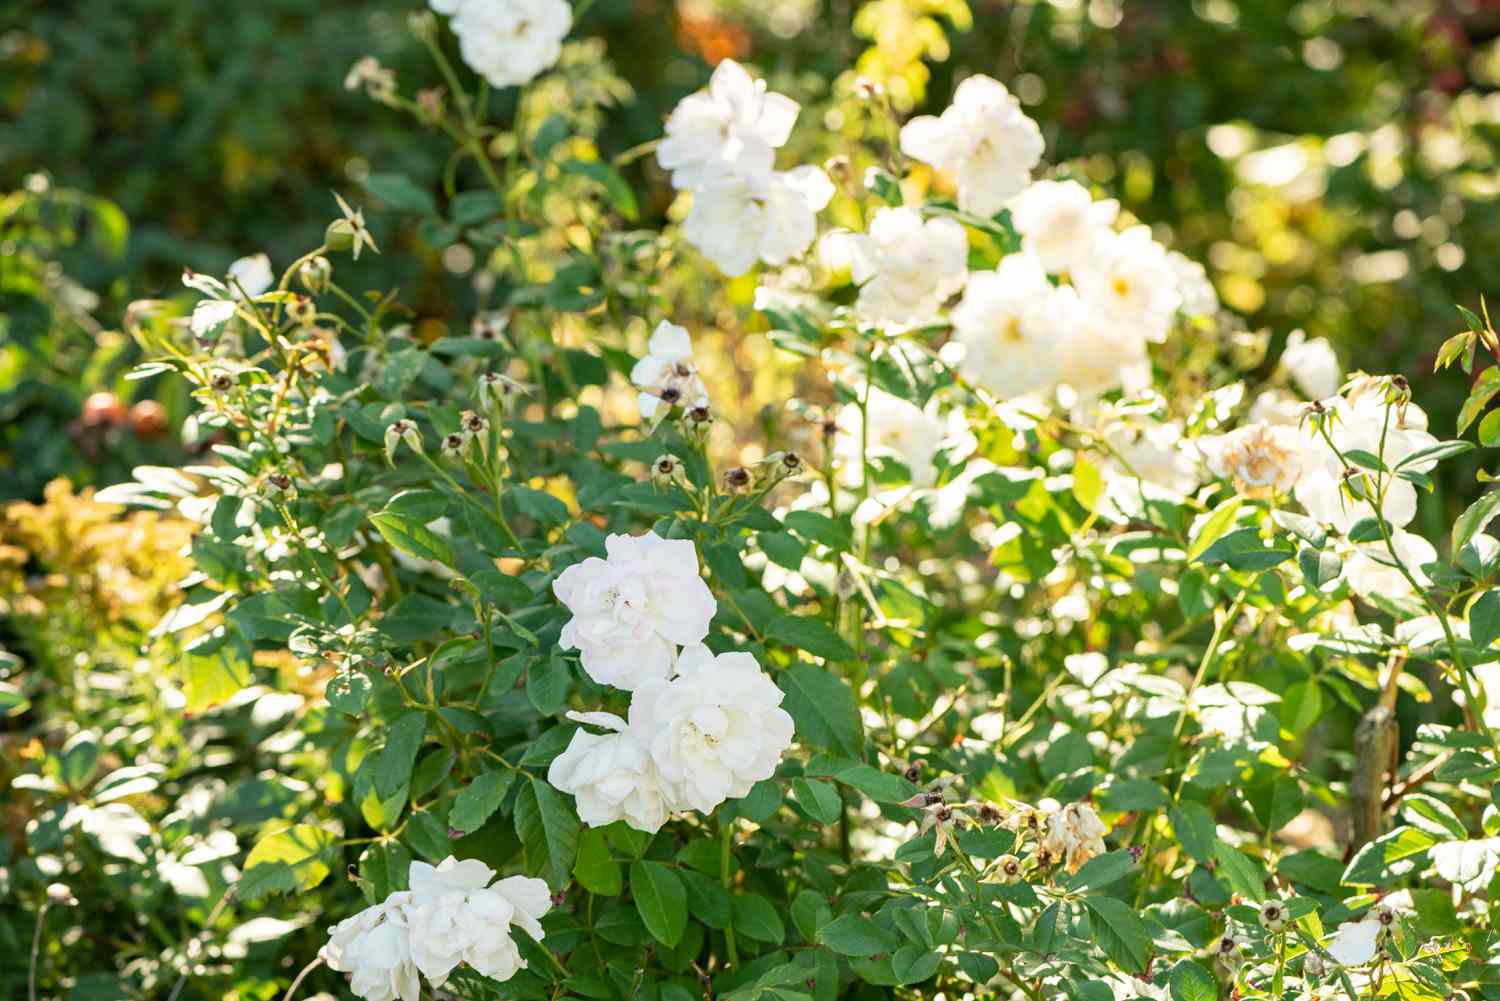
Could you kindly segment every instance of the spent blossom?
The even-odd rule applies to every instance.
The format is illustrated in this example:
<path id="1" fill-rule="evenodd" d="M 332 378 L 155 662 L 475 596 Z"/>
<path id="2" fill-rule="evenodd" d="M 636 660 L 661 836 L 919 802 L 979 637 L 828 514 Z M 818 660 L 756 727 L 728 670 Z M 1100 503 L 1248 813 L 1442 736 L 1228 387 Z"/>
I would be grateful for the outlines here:
<path id="1" fill-rule="evenodd" d="M 631 381 L 639 389 L 638 406 L 642 417 L 651 420 L 664 407 L 669 410 L 676 406 L 688 407 L 707 400 L 707 392 L 695 364 L 690 334 L 686 329 L 663 319 L 657 326 L 648 343 L 648 353 L 637 362 L 631 372 Z"/>
<path id="2" fill-rule="evenodd" d="M 1049 817 L 1046 833 L 1041 840 L 1040 847 L 1065 864 L 1070 872 L 1075 872 L 1087 861 L 1108 851 L 1103 839 L 1108 830 L 1090 805 L 1077 801 L 1062 808 Z"/>

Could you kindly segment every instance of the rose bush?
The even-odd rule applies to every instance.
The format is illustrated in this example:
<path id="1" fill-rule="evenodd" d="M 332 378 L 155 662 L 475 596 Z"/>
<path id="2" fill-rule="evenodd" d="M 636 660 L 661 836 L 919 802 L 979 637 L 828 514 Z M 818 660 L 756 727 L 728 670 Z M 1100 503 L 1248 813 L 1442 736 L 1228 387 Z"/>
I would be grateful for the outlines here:
<path id="1" fill-rule="evenodd" d="M 158 628 L 195 651 L 177 674 L 187 711 L 210 714 L 272 680 L 255 653 L 286 648 L 328 683 L 265 754 L 306 759 L 318 802 L 266 822 L 198 937 L 196 956 L 225 956 L 211 929 L 222 913 L 291 908 L 345 871 L 367 906 L 311 913 L 329 932 L 321 949 L 288 958 L 289 994 L 315 983 L 368 998 L 621 998 L 1056 997 L 1431 997 L 1500 992 L 1490 900 L 1500 854 L 1499 751 L 1486 698 L 1500 636 L 1500 544 L 1483 531 L 1500 509 L 1489 491 L 1454 524 L 1443 554 L 1411 528 L 1435 464 L 1475 446 L 1436 435 L 1402 377 L 1354 374 L 1326 400 L 1296 395 L 1328 381 L 1328 345 L 1301 341 L 1278 368 L 1219 306 L 1201 270 L 1042 156 L 1042 132 L 998 81 L 971 76 L 942 115 L 901 122 L 878 85 L 852 85 L 889 140 L 851 147 L 823 165 L 778 163 L 798 107 L 731 62 L 667 119 L 657 161 L 679 190 L 678 226 L 636 231 L 636 201 L 619 168 L 552 118 L 499 129 L 481 115 L 490 87 L 543 84 L 570 16 L 557 4 L 456 0 L 412 20 L 448 90 L 417 97 L 369 62 L 351 80 L 456 143 L 440 197 L 393 173 L 371 177 L 382 198 L 484 251 L 472 326 L 434 336 L 390 291 L 345 288 L 341 255 L 379 252 L 361 209 L 343 198 L 320 246 L 276 267 L 252 254 L 221 278 L 188 272 L 196 304 L 137 303 L 130 330 L 151 357 L 139 375 L 180 374 L 199 403 L 192 427 L 216 461 L 108 490 L 105 500 L 173 505 L 198 524 L 187 603 Z M 674 267 L 756 276 L 755 307 L 798 372 L 799 396 L 752 427 L 727 428 L 701 376 L 689 317 L 669 295 Z M 1486 319 L 1472 316 L 1439 357 L 1480 373 L 1459 427 L 1492 441 L 1500 346 Z M 197 837 L 213 833 L 212 814 L 182 818 Z"/>

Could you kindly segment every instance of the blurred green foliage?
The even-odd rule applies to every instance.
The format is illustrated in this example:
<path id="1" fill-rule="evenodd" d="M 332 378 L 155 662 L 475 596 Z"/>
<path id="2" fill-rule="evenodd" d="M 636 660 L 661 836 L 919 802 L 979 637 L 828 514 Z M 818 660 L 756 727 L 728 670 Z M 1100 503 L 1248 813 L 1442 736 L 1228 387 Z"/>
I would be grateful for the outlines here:
<path id="1" fill-rule="evenodd" d="M 898 109 L 940 108 L 961 76 L 984 71 L 1008 82 L 1047 133 L 1051 160 L 1095 182 L 1209 268 L 1226 304 L 1278 339 L 1296 327 L 1334 339 L 1350 364 L 1407 373 L 1441 427 L 1451 426 L 1462 387 L 1429 376 L 1435 348 L 1459 326 L 1452 302 L 1471 304 L 1495 283 L 1500 208 L 1496 206 L 1500 7 L 1494 0 L 1212 0 L 1135 4 L 1109 0 L 870 0 L 722 0 L 670 6 L 659 0 L 603 0 L 589 9 L 577 36 L 599 36 L 635 98 L 592 129 L 606 159 L 652 139 L 665 112 L 727 55 L 754 63 L 838 137 L 859 138 L 867 120 L 849 93 L 856 73 L 881 78 Z M 0 189 L 17 189 L 32 172 L 114 201 L 134 224 L 122 274 L 132 296 L 172 293 L 179 262 L 218 272 L 238 254 L 264 250 L 276 261 L 311 239 L 332 213 L 332 189 L 369 199 L 359 182 L 373 169 L 434 183 L 446 167 L 440 141 L 402 126 L 361 94 L 343 90 L 343 73 L 361 55 L 373 54 L 410 84 L 439 84 L 404 22 L 421 5 L 275 0 L 247 6 L 144 0 L 85 0 L 67 5 L 19 0 L 0 16 Z M 372 198 L 371 222 L 389 253 L 360 263 L 370 281 L 402 284 L 420 309 L 448 321 L 469 301 L 465 269 L 443 266 L 443 242 L 397 232 L 401 219 Z M 648 156 L 628 167 L 648 222 L 669 210 L 671 193 Z M 115 326 L 126 297 L 105 295 L 100 322 Z M 508 120 L 515 98 L 492 97 L 492 117 Z M 98 290 L 104 272 L 74 274 L 81 285 Z M 715 310 L 719 326 L 747 315 Z M 838 151 L 793 149 L 799 157 Z"/>

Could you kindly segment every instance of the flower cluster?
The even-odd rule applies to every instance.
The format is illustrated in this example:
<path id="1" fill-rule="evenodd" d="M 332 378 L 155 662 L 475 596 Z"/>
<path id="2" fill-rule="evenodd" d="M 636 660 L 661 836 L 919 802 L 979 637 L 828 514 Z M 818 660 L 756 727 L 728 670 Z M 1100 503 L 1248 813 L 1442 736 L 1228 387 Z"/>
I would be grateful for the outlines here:
<path id="1" fill-rule="evenodd" d="M 782 693 L 748 652 L 714 654 L 701 644 L 718 606 L 698 573 L 697 551 L 691 541 L 662 539 L 650 531 L 642 536 L 611 535 L 606 542 L 608 559 L 591 558 L 564 571 L 554 583 L 554 592 L 572 614 L 562 633 L 561 646 L 579 649 L 581 666 L 595 681 L 634 692 L 627 720 L 606 712 L 568 714 L 574 721 L 606 731 L 600 735 L 581 728 L 549 767 L 548 780 L 555 788 L 575 796 L 580 819 L 592 827 L 622 820 L 636 829 L 655 833 L 672 813 L 693 810 L 709 812 L 726 799 L 745 796 L 756 782 L 770 778 L 793 737 L 793 721 L 781 707 Z"/>
<path id="2" fill-rule="evenodd" d="M 670 172 L 675 188 L 693 191 L 693 203 L 683 227 L 684 236 L 727 275 L 742 275 L 760 261 L 773 266 L 785 265 L 808 251 L 817 235 L 817 215 L 833 196 L 833 185 L 821 169 L 807 165 L 781 172 L 774 168 L 775 150 L 787 142 L 800 105 L 783 95 L 767 92 L 764 81 L 755 80 L 735 61 L 726 59 L 716 67 L 707 90 L 686 97 L 672 112 L 666 124 L 666 135 L 656 150 L 659 164 Z"/>
<path id="3" fill-rule="evenodd" d="M 410 864 L 409 887 L 335 925 L 320 955 L 330 968 L 350 974 L 352 992 L 368 1001 L 417 1001 L 421 994 L 419 972 L 434 989 L 441 988 L 461 963 L 496 981 L 506 981 L 528 964 L 520 955 L 512 928 L 519 928 L 537 942 L 544 937 L 540 919 L 551 907 L 551 896 L 544 881 L 519 875 L 493 881 L 496 873 L 477 859 L 458 860 L 451 856 L 434 866 L 416 860 Z"/>
<path id="4" fill-rule="evenodd" d="M 572 8 L 563 0 L 429 0 L 433 11 L 451 16 L 451 26 L 458 39 L 463 60 L 493 86 L 500 88 L 527 84 L 556 63 L 561 53 L 562 42 L 572 27 Z"/>

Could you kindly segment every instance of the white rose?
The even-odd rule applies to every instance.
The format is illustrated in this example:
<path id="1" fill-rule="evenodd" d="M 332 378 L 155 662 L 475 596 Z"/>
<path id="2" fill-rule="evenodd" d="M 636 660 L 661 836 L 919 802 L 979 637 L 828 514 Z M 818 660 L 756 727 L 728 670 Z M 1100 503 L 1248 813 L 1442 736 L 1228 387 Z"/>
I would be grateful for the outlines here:
<path id="1" fill-rule="evenodd" d="M 1065 863 L 1070 872 L 1075 872 L 1090 859 L 1107 851 L 1103 838 L 1108 830 L 1090 805 L 1080 802 L 1065 806 L 1050 817 L 1047 831 L 1041 841 L 1040 847 L 1049 852 L 1059 861 Z"/>
<path id="2" fill-rule="evenodd" d="M 923 219 L 918 209 L 906 207 L 880 209 L 871 221 L 868 233 L 847 238 L 853 281 L 862 285 L 855 310 L 864 321 L 883 326 L 915 326 L 935 318 L 944 302 L 964 285 L 967 269 L 968 242 L 963 226 L 948 218 Z"/>
<path id="3" fill-rule="evenodd" d="M 454 11 L 451 26 L 458 38 L 462 57 L 470 67 L 497 88 L 526 84 L 555 64 L 561 53 L 562 41 L 572 27 L 572 8 L 563 0 L 465 0 Z"/>
<path id="4" fill-rule="evenodd" d="M 1210 316 L 1218 311 L 1220 305 L 1216 291 L 1202 264 L 1176 251 L 1168 251 L 1167 262 L 1176 278 L 1183 313 L 1188 316 Z"/>
<path id="5" fill-rule="evenodd" d="M 550 763 L 547 780 L 554 788 L 575 797 L 578 815 L 584 824 L 597 828 L 622 819 L 633 828 L 655 834 L 665 822 L 669 813 L 648 748 L 642 736 L 619 717 L 608 713 L 585 713 L 569 712 L 568 717 L 578 722 L 603 728 L 613 732 L 597 734 L 581 729 L 575 733 L 567 749 Z"/>
<path id="6" fill-rule="evenodd" d="M 1343 562 L 1343 574 L 1352 590 L 1364 598 L 1384 597 L 1397 598 L 1412 596 L 1413 591 L 1410 583 L 1397 567 L 1383 539 L 1358 544 Z M 1391 533 L 1391 544 L 1400 561 L 1423 588 L 1429 586 L 1431 581 L 1421 568 L 1438 561 L 1437 551 L 1428 540 L 1416 534 L 1397 529 Z"/>
<path id="7" fill-rule="evenodd" d="M 972 274 L 959 304 L 949 313 L 958 342 L 965 349 L 959 368 L 965 376 L 1006 400 L 1049 387 L 1059 378 L 1062 368 L 1061 335 L 1079 322 L 1077 298 L 1071 289 L 1052 287 L 1036 259 L 1027 255 L 1010 255 L 1002 259 L 997 270 Z"/>
<path id="8" fill-rule="evenodd" d="M 410 892 L 401 891 L 393 894 L 383 902 L 362 911 L 330 928 L 330 940 L 319 953 L 330 969 L 351 974 L 351 991 L 368 1001 L 418 1001 L 420 990 L 417 969 L 411 957 L 407 912 L 411 899 Z"/>
<path id="9" fill-rule="evenodd" d="M 270 289 L 275 281 L 268 255 L 261 253 L 238 259 L 231 264 L 228 273 L 229 285 L 232 295 L 237 298 L 258 296 Z"/>
<path id="10" fill-rule="evenodd" d="M 657 147 L 657 160 L 663 168 L 671 172 L 673 185 L 679 189 L 700 187 L 714 178 L 724 163 L 749 171 L 770 171 L 774 164 L 774 150 L 786 143 L 799 111 L 798 103 L 777 93 L 767 93 L 764 81 L 753 79 L 739 63 L 727 58 L 716 67 L 708 88 L 683 99 L 670 114 L 665 127 L 665 137 Z"/>
<path id="11" fill-rule="evenodd" d="M 1382 397 L 1371 391 L 1355 391 L 1349 400 L 1338 397 L 1323 401 L 1327 413 L 1328 433 L 1337 451 L 1310 428 L 1303 430 L 1307 444 L 1306 472 L 1294 487 L 1294 496 L 1310 516 L 1346 533 L 1359 521 L 1374 514 L 1371 501 L 1353 496 L 1345 487 L 1345 462 L 1338 457 L 1359 450 L 1382 458 L 1387 469 L 1393 469 L 1416 452 L 1436 444 L 1437 439 L 1424 430 L 1427 416 L 1414 406 L 1387 409 Z M 1356 484 L 1373 483 L 1372 495 L 1383 494 L 1382 517 L 1394 527 L 1404 527 L 1415 517 L 1418 495 L 1415 484 L 1391 474 L 1361 469 Z M 1416 472 L 1426 472 L 1435 465 L 1435 460 L 1423 460 L 1406 467 Z"/>
<path id="12" fill-rule="evenodd" d="M 562 631 L 559 643 L 563 649 L 578 649 L 583 670 L 597 683 L 632 690 L 649 678 L 663 679 L 671 675 L 676 646 L 701 643 L 716 609 L 715 599 L 700 575 L 695 545 L 689 540 L 666 540 L 649 531 L 642 536 L 612 535 L 606 539 L 607 559 L 592 557 L 563 571 L 553 584 L 554 592 L 573 615 Z"/>
<path id="13" fill-rule="evenodd" d="M 1344 966 L 1362 966 L 1374 960 L 1378 950 L 1378 941 L 1383 925 L 1373 917 L 1361 921 L 1341 923 L 1327 945 L 1328 951 L 1335 961 Z"/>
<path id="14" fill-rule="evenodd" d="M 1176 275 L 1168 261 L 1166 249 L 1152 238 L 1149 228 L 1135 225 L 1121 233 L 1109 233 L 1097 242 L 1093 253 L 1078 265 L 1072 277 L 1088 307 L 1098 310 L 1125 332 L 1158 343 L 1166 338 L 1181 302 Z"/>
<path id="15" fill-rule="evenodd" d="M 852 402 L 842 408 L 838 416 L 835 451 L 848 484 L 855 485 L 863 482 L 864 469 L 861 463 L 861 442 L 863 437 L 870 458 L 887 456 L 897 460 L 908 469 L 912 485 L 920 487 L 932 486 L 936 477 L 934 458 L 947 432 L 947 424 L 938 412 L 936 400 L 930 401 L 926 409 L 872 386 L 867 400 L 868 434 L 862 436 L 860 407 Z"/>
<path id="16" fill-rule="evenodd" d="M 1019 103 L 1000 82 L 980 74 L 964 80 L 956 89 L 952 105 L 939 117 L 920 116 L 905 124 L 900 135 L 901 150 L 907 155 L 957 176 L 959 207 L 987 217 L 1000 210 L 1006 200 L 1025 187 L 1045 148 L 1039 126 L 1021 111 Z"/>
<path id="17" fill-rule="evenodd" d="M 694 193 L 692 206 L 683 224 L 683 236 L 728 276 L 739 276 L 749 271 L 757 260 L 777 268 L 806 253 L 817 236 L 817 213 L 827 205 L 835 189 L 820 168 L 805 166 L 789 171 L 719 169 Z"/>
<path id="18" fill-rule="evenodd" d="M 1075 181 L 1040 180 L 1031 184 L 1008 203 L 1013 225 L 1022 238 L 1023 250 L 1036 256 L 1048 273 L 1070 272 L 1091 255 L 1097 242 L 1110 236 L 1120 206 L 1116 200 L 1094 200 L 1088 189 Z"/>
<path id="19" fill-rule="evenodd" d="M 515 875 L 489 885 L 496 873 L 477 859 L 458 860 L 450 855 L 435 867 L 419 861 L 412 863 L 409 875 L 410 897 L 407 908 L 412 961 L 435 987 L 441 987 L 459 963 L 466 963 L 482 974 L 503 982 L 525 966 L 511 933 L 512 926 L 520 927 L 535 939 L 542 939 L 540 919 L 550 907 L 550 895 L 544 881 Z"/>
<path id="20" fill-rule="evenodd" d="M 1057 351 L 1060 356 L 1057 379 L 1082 395 L 1095 396 L 1123 386 L 1127 388 L 1149 386 L 1151 381 L 1150 362 L 1147 341 L 1137 333 L 1120 327 L 1098 311 L 1085 308 L 1072 289 L 1060 288 L 1051 293 L 1054 299 L 1050 323 L 1056 326 Z"/>
<path id="21" fill-rule="evenodd" d="M 655 416 L 661 406 L 694 405 L 708 397 L 694 361 L 691 339 L 687 329 L 663 320 L 658 325 L 648 343 L 648 353 L 636 363 L 631 372 L 631 382 L 641 390 L 638 398 L 639 412 L 648 420 Z"/>
<path id="22" fill-rule="evenodd" d="M 1133 425 L 1117 424 L 1105 430 L 1115 456 L 1106 465 L 1106 494 L 1120 512 L 1136 512 L 1149 500 L 1157 498 L 1180 498 L 1193 490 L 1199 484 L 1199 468 L 1196 458 L 1187 449 L 1181 424 L 1174 420 Z"/>
<path id="23" fill-rule="evenodd" d="M 1289 336 L 1279 363 L 1299 389 L 1310 398 L 1321 399 L 1337 395 L 1342 378 L 1342 372 L 1337 355 L 1329 341 L 1321 337 L 1309 339 L 1302 330 L 1293 330 Z"/>
<path id="24" fill-rule="evenodd" d="M 793 720 L 780 706 L 784 694 L 760 668 L 752 654 L 741 652 L 714 655 L 704 646 L 685 648 L 678 661 L 679 676 L 670 681 L 653 677 L 635 692 L 630 711 L 630 728 L 647 737 L 660 780 L 673 809 L 709 812 L 726 799 L 745 796 L 756 782 L 772 777 L 794 734 Z"/>
<path id="25" fill-rule="evenodd" d="M 1272 490 L 1284 492 L 1292 488 L 1301 473 L 1303 456 L 1306 452 L 1305 437 L 1292 427 L 1284 425 L 1248 424 L 1226 434 L 1198 439 L 1197 444 L 1211 472 L 1218 477 L 1232 480 L 1250 492 Z"/>

